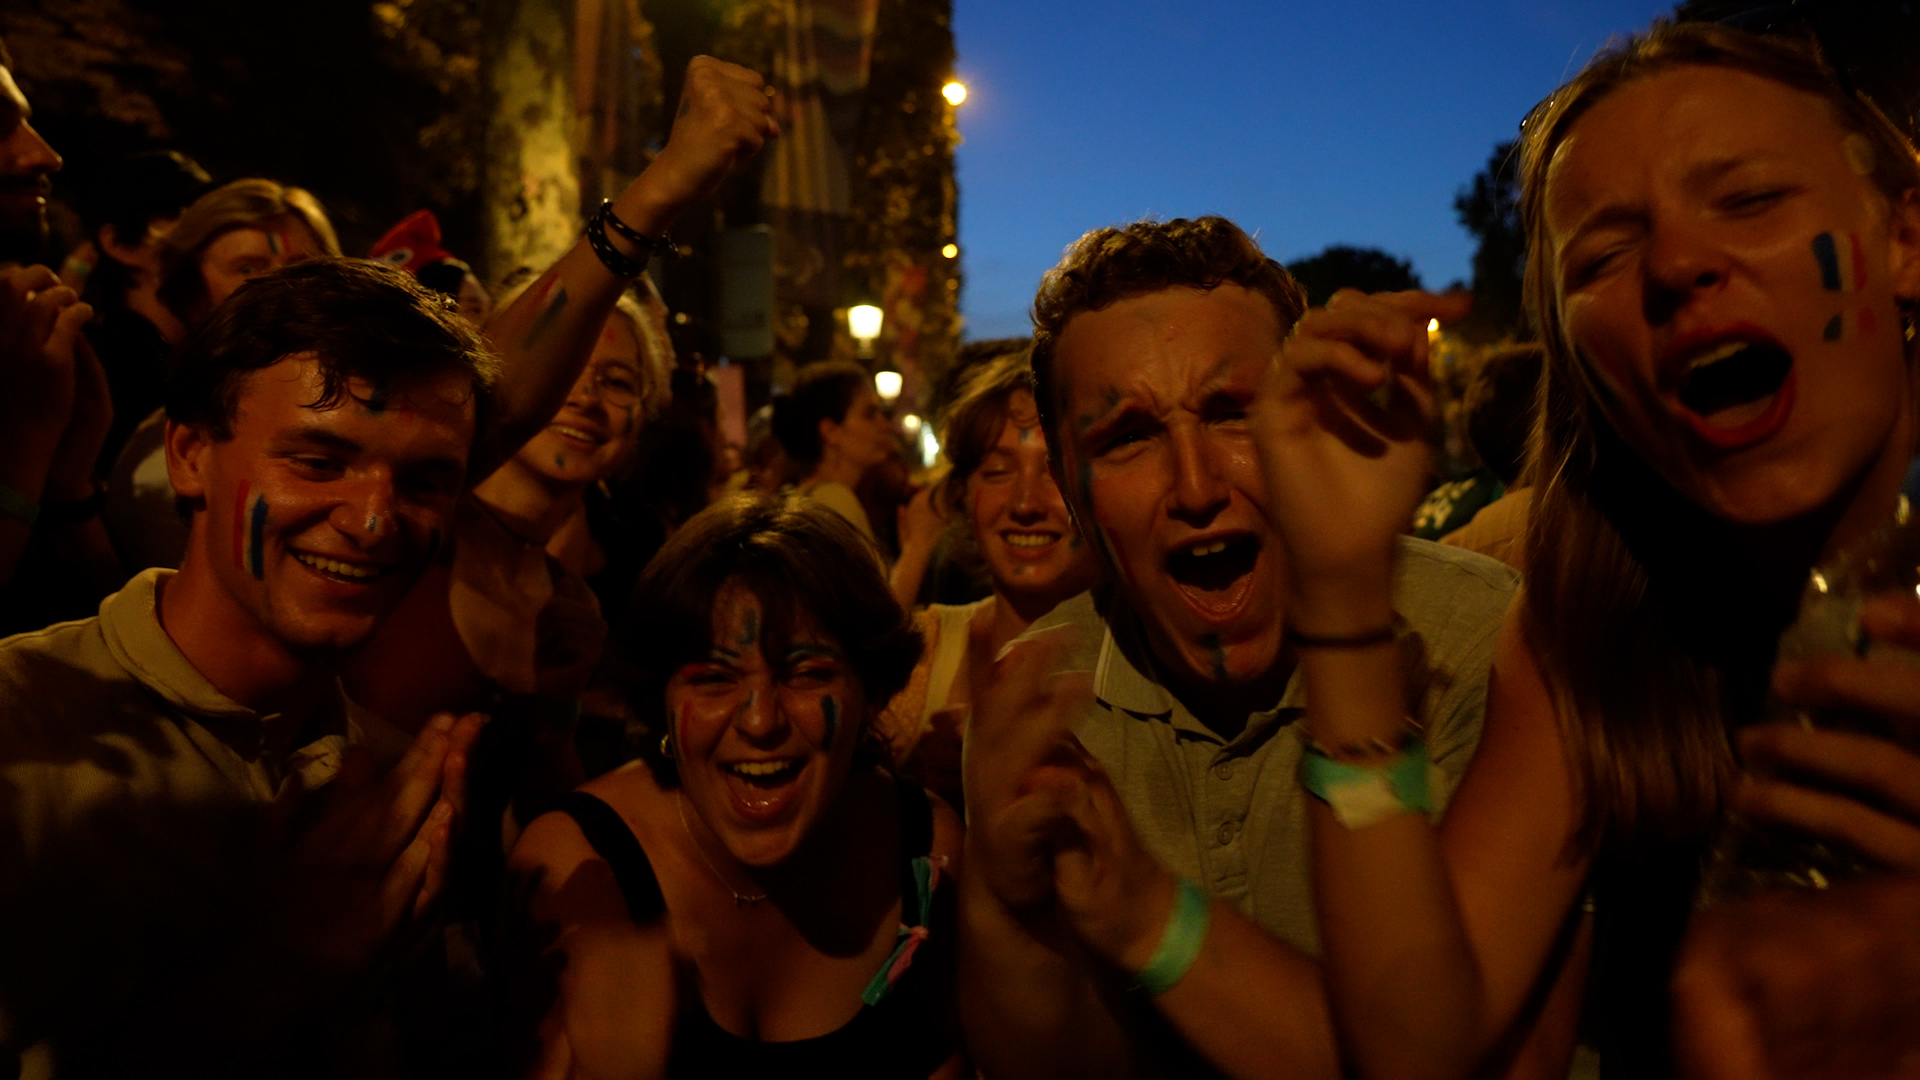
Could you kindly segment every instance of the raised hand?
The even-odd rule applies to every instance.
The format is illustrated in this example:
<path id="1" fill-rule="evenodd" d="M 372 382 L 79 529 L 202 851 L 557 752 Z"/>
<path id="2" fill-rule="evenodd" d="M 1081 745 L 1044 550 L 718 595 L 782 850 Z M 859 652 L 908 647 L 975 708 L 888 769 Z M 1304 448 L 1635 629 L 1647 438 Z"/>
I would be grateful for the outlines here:
<path id="1" fill-rule="evenodd" d="M 1298 323 L 1273 364 L 1252 418 L 1269 487 L 1269 515 L 1287 552 L 1294 610 L 1311 615 L 1324 589 L 1337 589 L 1357 578 L 1384 583 L 1396 536 L 1406 528 L 1428 480 L 1430 451 L 1426 441 L 1433 410 L 1426 327 L 1430 319 L 1453 320 L 1466 315 L 1469 297 L 1415 292 L 1369 295 L 1342 289 L 1325 308 L 1311 309 Z M 1352 628 L 1307 626 L 1303 628 L 1336 633 Z"/>
<path id="2" fill-rule="evenodd" d="M 1775 671 L 1774 688 L 1785 701 L 1810 708 L 1838 708 L 1873 713 L 1887 720 L 1899 743 L 1856 732 L 1800 728 L 1784 724 L 1757 725 L 1742 732 L 1738 741 L 1743 759 L 1752 771 L 1736 792 L 1736 805 L 1743 813 L 1836 841 L 1889 868 L 1920 872 L 1920 753 L 1920 668 L 1882 651 L 1863 658 L 1839 654 L 1780 663 Z M 1905 593 L 1870 597 L 1862 610 L 1862 627 L 1870 640 L 1920 654 L 1920 599 Z M 1821 789 L 1794 782 L 1794 777 L 1817 778 Z"/>
<path id="3" fill-rule="evenodd" d="M 1057 839 L 1054 886 L 1057 908 L 1066 926 L 1094 953 L 1125 971 L 1136 972 L 1147 966 L 1158 946 L 1174 904 L 1175 877 L 1141 846 L 1105 767 L 1081 749 L 1075 766 L 1045 769 L 1034 784 L 1062 808 L 1074 827 Z"/>
<path id="4" fill-rule="evenodd" d="M 0 270 L 0 433 L 8 458 L 16 464 L 25 457 L 42 473 L 50 464 L 74 411 L 76 350 L 85 348 L 81 328 L 91 319 L 93 310 L 44 266 L 28 266 Z M 21 492 L 35 498 L 45 473 L 30 484 L 35 490 Z M 25 477 L 10 485 L 18 490 Z"/>
<path id="5" fill-rule="evenodd" d="M 774 113 L 774 96 L 759 73 L 707 56 L 696 56 L 688 64 L 681 99 L 666 147 L 633 185 L 670 215 L 712 194 L 732 168 L 758 152 L 767 141 L 781 134 Z"/>

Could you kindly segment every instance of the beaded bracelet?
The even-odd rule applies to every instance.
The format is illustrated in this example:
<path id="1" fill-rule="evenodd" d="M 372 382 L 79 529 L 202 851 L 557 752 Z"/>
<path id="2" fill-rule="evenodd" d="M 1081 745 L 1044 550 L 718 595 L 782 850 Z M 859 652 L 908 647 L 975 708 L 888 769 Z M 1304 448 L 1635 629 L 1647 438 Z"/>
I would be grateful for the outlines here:
<path id="1" fill-rule="evenodd" d="M 589 221 L 586 230 L 586 237 L 592 250 L 607 269 L 617 277 L 629 280 L 636 279 L 646 271 L 648 260 L 653 254 L 670 254 L 675 249 L 669 237 L 649 238 L 623 222 L 613 213 L 611 200 L 604 201 Z M 607 235 L 608 228 L 642 250 L 642 256 L 630 256 L 618 250 Z"/>

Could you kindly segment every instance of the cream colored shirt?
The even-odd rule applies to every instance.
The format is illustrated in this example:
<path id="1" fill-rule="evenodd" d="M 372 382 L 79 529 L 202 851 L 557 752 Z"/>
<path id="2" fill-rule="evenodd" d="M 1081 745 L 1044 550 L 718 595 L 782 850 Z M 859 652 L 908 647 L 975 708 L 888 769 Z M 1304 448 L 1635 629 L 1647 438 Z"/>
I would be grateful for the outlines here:
<path id="1" fill-rule="evenodd" d="M 1295 669 L 1274 709 L 1251 713 L 1242 731 L 1226 739 L 1202 723 L 1163 683 L 1136 618 L 1115 598 L 1100 606 L 1091 592 L 1068 601 L 1032 625 L 1029 635 L 1067 624 L 1079 631 L 1067 668 L 1093 671 L 1095 697 L 1073 731 L 1109 771 L 1140 841 L 1163 865 L 1232 904 L 1283 942 L 1314 956 L 1320 944 L 1311 901 L 1307 809 L 1310 797 L 1296 781 L 1303 747 L 1299 724 L 1307 705 L 1301 673 Z M 1511 569 L 1482 556 L 1403 537 L 1395 573 L 1395 609 L 1404 624 L 1403 644 L 1422 658 L 1412 666 L 1431 763 L 1435 819 L 1466 768 L 1479 739 L 1492 657 L 1502 619 L 1519 577 Z"/>
<path id="2" fill-rule="evenodd" d="M 264 813 L 274 801 L 322 786 L 337 773 L 347 745 L 366 742 L 377 758 L 396 759 L 407 737 L 350 705 L 337 688 L 301 730 L 280 714 L 261 715 L 223 696 L 180 652 L 158 621 L 158 593 L 175 571 L 150 568 L 102 603 L 99 615 L 0 640 L 0 1073 L 18 1053 L 36 1072 L 115 1030 L 115 1016 L 189 978 L 194 964 L 210 956 L 206 944 L 238 920 L 242 876 L 257 860 Z"/>

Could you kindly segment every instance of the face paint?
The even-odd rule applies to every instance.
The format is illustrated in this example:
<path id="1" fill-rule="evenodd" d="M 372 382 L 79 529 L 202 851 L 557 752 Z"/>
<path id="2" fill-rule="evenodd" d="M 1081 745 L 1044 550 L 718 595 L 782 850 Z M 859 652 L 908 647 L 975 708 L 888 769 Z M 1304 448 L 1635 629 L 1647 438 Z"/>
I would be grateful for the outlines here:
<path id="1" fill-rule="evenodd" d="M 370 535 L 377 533 L 379 528 L 379 515 L 376 513 L 370 513 L 365 525 L 366 532 Z"/>
<path id="2" fill-rule="evenodd" d="M 1837 239 L 1832 233 L 1821 233 L 1812 240 L 1812 249 L 1820 274 L 1823 288 L 1829 292 L 1858 293 L 1864 290 L 1867 277 L 1866 255 L 1857 234 L 1848 234 L 1844 260 Z M 1863 306 L 1856 313 L 1856 334 L 1873 334 L 1877 328 L 1877 320 L 1872 310 Z M 1822 338 L 1828 342 L 1838 342 L 1844 334 L 1844 316 L 1835 313 L 1823 327 Z"/>
<path id="3" fill-rule="evenodd" d="M 1213 668 L 1213 674 L 1216 679 L 1224 681 L 1229 677 L 1224 647 L 1218 634 L 1206 634 L 1200 640 L 1201 644 L 1208 649 L 1211 655 Z"/>
<path id="4" fill-rule="evenodd" d="M 235 516 L 233 535 L 235 560 L 257 580 L 264 578 L 264 536 L 268 511 L 264 496 L 250 493 L 250 483 L 242 481 L 236 494 Z"/>
<path id="5" fill-rule="evenodd" d="M 822 698 L 821 706 L 824 719 L 824 748 L 831 749 L 836 743 L 837 732 L 839 728 L 839 708 L 838 703 L 834 697 L 827 695 Z"/>
<path id="6" fill-rule="evenodd" d="M 738 644 L 744 647 L 753 645 L 758 642 L 760 634 L 760 614 L 757 606 L 747 606 L 743 618 L 744 626 Z"/>
<path id="7" fill-rule="evenodd" d="M 379 415 L 386 410 L 388 403 L 388 390 L 384 383 L 375 383 L 371 388 L 367 397 L 363 402 L 364 407 L 372 414 Z"/>
<path id="8" fill-rule="evenodd" d="M 553 296 L 530 326 L 521 343 L 523 349 L 531 349 L 550 332 L 557 319 L 569 302 L 569 296 L 564 286 L 559 286 L 555 277 Z"/>
<path id="9" fill-rule="evenodd" d="M 554 459 L 555 467 L 566 468 L 567 460 L 564 454 L 557 453 Z"/>
<path id="10" fill-rule="evenodd" d="M 277 257 L 284 253 L 286 246 L 280 233 L 276 231 L 267 231 L 266 238 L 271 254 Z"/>
<path id="11" fill-rule="evenodd" d="M 1835 240 L 1831 233 L 1821 233 L 1814 238 L 1812 244 L 1813 254 L 1818 264 L 1823 288 L 1829 291 L 1841 291 L 1840 272 Z"/>
<path id="12" fill-rule="evenodd" d="M 1029 427 L 1020 427 L 1018 430 L 1018 441 L 1022 444 L 1030 443 L 1033 432 L 1033 428 Z"/>

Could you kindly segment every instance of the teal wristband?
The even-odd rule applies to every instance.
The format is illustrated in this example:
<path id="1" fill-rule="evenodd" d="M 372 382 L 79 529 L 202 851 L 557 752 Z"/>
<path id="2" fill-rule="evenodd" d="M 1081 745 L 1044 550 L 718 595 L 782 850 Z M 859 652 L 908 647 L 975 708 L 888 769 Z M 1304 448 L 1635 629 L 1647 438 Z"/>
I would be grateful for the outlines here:
<path id="1" fill-rule="evenodd" d="M 40 514 L 40 505 L 20 492 L 4 485 L 0 485 L 0 513 L 4 513 L 24 523 L 30 527 L 35 526 Z"/>
<path id="2" fill-rule="evenodd" d="M 1209 928 L 1211 894 L 1201 886 L 1183 878 L 1178 884 L 1174 907 L 1156 952 L 1135 978 L 1135 987 L 1150 997 L 1158 996 L 1169 990 L 1183 978 L 1197 958 Z"/>
<path id="3" fill-rule="evenodd" d="M 1415 738 L 1392 757 L 1367 767 L 1336 761 L 1310 745 L 1303 752 L 1299 776 L 1302 786 L 1311 794 L 1327 803 L 1343 826 L 1350 829 L 1363 828 L 1400 813 L 1413 811 L 1426 812 L 1432 808 L 1428 782 L 1429 762 L 1424 742 Z"/>

